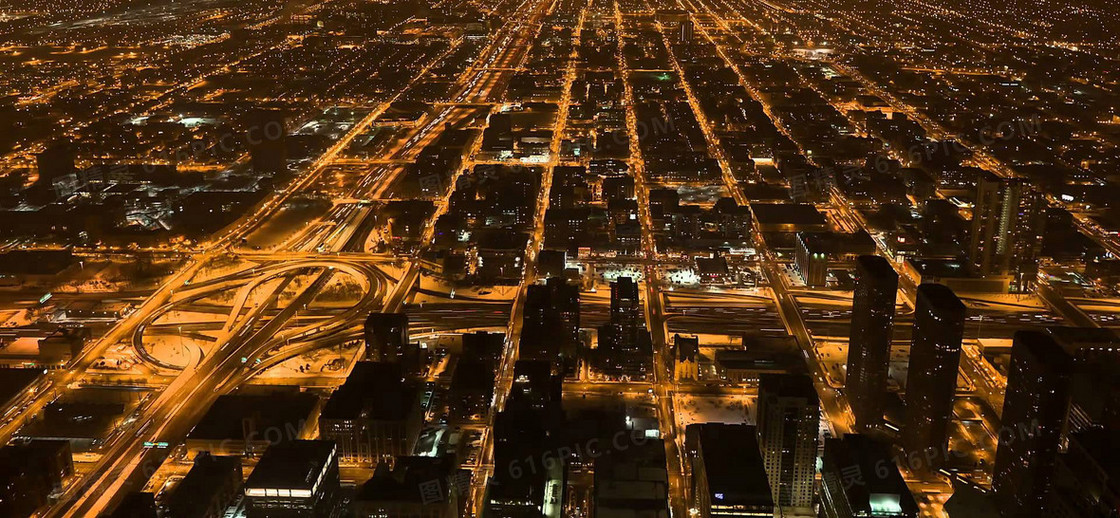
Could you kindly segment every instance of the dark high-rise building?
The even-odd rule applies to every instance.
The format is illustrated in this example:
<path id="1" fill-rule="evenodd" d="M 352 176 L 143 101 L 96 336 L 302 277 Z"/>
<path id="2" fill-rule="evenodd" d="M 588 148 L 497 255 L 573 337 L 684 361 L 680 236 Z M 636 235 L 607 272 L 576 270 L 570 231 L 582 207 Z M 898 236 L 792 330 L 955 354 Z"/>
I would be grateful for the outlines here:
<path id="1" fill-rule="evenodd" d="M 796 234 L 795 265 L 807 287 L 825 287 L 828 282 L 828 268 L 830 260 L 850 260 L 866 254 L 875 254 L 876 246 L 874 239 L 865 231 L 846 233 L 803 231 Z"/>
<path id="2" fill-rule="evenodd" d="M 993 477 L 993 490 L 1006 518 L 1029 518 L 1047 516 L 1045 507 L 1052 485 L 1061 436 L 1067 419 L 1070 383 L 1074 365 L 1072 356 L 1049 336 L 1035 331 L 1020 331 L 1015 334 L 1007 383 L 1007 387 Z"/>
<path id="3" fill-rule="evenodd" d="M 53 180 L 76 172 L 74 148 L 69 140 L 61 140 L 50 144 L 36 156 L 38 175 L 36 185 L 48 188 L 52 187 Z"/>
<path id="4" fill-rule="evenodd" d="M 619 277 L 616 281 L 611 283 L 610 310 L 610 318 L 612 322 L 618 322 L 620 326 L 635 327 L 642 325 L 642 312 L 638 284 L 631 277 Z"/>
<path id="5" fill-rule="evenodd" d="M 935 469 L 946 455 L 947 431 L 952 412 L 959 366 L 966 310 L 965 306 L 949 287 L 938 284 L 923 284 L 918 287 L 906 388 L 906 411 L 902 436 L 904 445 L 910 454 L 915 469 Z"/>
<path id="6" fill-rule="evenodd" d="M 884 257 L 867 255 L 857 258 L 856 265 L 857 280 L 854 293 L 845 391 L 858 426 L 865 429 L 880 423 L 883 418 L 896 297 L 898 286 L 898 275 Z"/>
<path id="7" fill-rule="evenodd" d="M 511 397 L 523 398 L 525 403 L 534 409 L 545 410 L 552 404 L 559 404 L 562 398 L 562 378 L 553 374 L 548 362 L 540 360 L 517 360 L 514 366 L 514 376 L 511 387 Z"/>
<path id="8" fill-rule="evenodd" d="M 996 240 L 1000 237 L 1001 199 L 1001 192 L 1004 186 L 1003 180 L 993 173 L 982 174 L 977 181 L 967 251 L 971 260 L 977 267 L 979 273 L 987 275 L 994 271 L 998 262 L 995 256 Z"/>
<path id="9" fill-rule="evenodd" d="M 1092 429 L 1120 430 L 1120 337 L 1113 330 L 1106 328 L 1050 327 L 1045 331 L 1073 357 L 1074 368 L 1070 384 L 1070 407 L 1067 430 L 1070 434 Z"/>
<path id="10" fill-rule="evenodd" d="M 287 170 L 287 145 L 286 140 L 287 130 L 284 115 L 278 111 L 261 109 L 252 111 L 246 118 L 244 139 L 250 154 L 250 163 L 254 171 L 258 173 L 279 173 Z"/>
<path id="11" fill-rule="evenodd" d="M 696 436 L 696 452 L 692 458 L 694 505 L 702 518 L 775 517 L 775 505 L 763 461 L 758 448 L 757 433 L 754 427 L 740 424 L 705 423 L 693 425 Z"/>
<path id="12" fill-rule="evenodd" d="M 363 332 L 366 348 L 366 358 L 372 361 L 383 362 L 395 362 L 402 363 L 403 370 L 407 373 L 415 370 L 418 353 L 409 343 L 409 321 L 406 313 L 371 313 L 364 322 Z"/>
<path id="13" fill-rule="evenodd" d="M 1120 429 L 1092 429 L 1070 435 L 1065 453 L 1059 455 L 1054 477 L 1054 484 L 1049 496 L 1048 517 L 1061 518 L 1114 518 L 1120 514 Z"/>
<path id="14" fill-rule="evenodd" d="M 968 222 L 961 217 L 959 208 L 947 199 L 934 198 L 925 201 L 922 208 L 922 217 L 920 229 L 927 242 L 945 245 L 957 245 L 965 242 L 968 234 Z"/>
<path id="15" fill-rule="evenodd" d="M 411 454 L 420 434 L 423 420 L 422 394 L 414 382 L 404 379 L 399 364 L 383 362 L 357 362 L 345 382 L 329 397 L 318 418 L 320 438 L 333 441 L 337 444 L 339 456 L 345 461 L 375 463 L 397 456 Z"/>
<path id="16" fill-rule="evenodd" d="M 0 448 L 0 516 L 32 516 L 35 510 L 50 502 L 50 495 L 64 489 L 66 479 L 74 473 L 70 441 L 56 440 L 34 440 L 24 443 L 14 443 Z"/>
<path id="17" fill-rule="evenodd" d="M 565 488 L 569 457 L 556 455 L 563 417 L 562 401 L 551 401 L 543 407 L 535 404 L 539 399 L 525 396 L 526 384 L 514 383 L 505 408 L 495 416 L 492 429 L 493 443 L 494 475 L 488 480 L 484 515 L 496 518 L 514 518 L 533 517 L 559 518 L 564 507 L 567 494 Z M 547 457 L 551 460 L 539 462 L 526 459 L 543 459 Z"/>
<path id="18" fill-rule="evenodd" d="M 464 509 L 470 487 L 470 471 L 456 469 L 453 456 L 400 456 L 395 459 L 391 468 L 386 464 L 380 464 L 372 477 L 357 489 L 354 497 L 350 516 L 357 518 L 460 518 L 464 516 Z"/>
<path id="19" fill-rule="evenodd" d="M 448 402 L 449 417 L 455 422 L 470 421 L 477 421 L 488 416 L 494 399 L 495 381 L 495 366 L 488 361 L 470 358 L 460 358 L 456 364 L 448 391 Z"/>
<path id="20" fill-rule="evenodd" d="M 462 353 L 463 357 L 489 361 L 495 365 L 499 363 L 505 347 L 505 334 L 482 331 L 477 331 L 472 333 L 466 333 L 462 335 Z"/>
<path id="21" fill-rule="evenodd" d="M 784 512 L 811 512 L 814 496 L 820 413 L 819 400 L 811 378 L 804 375 L 776 374 L 765 374 L 760 377 L 758 403 L 758 433 L 760 446 L 775 503 Z"/>
<path id="22" fill-rule="evenodd" d="M 601 193 L 602 199 L 608 202 L 613 200 L 634 199 L 635 195 L 635 186 L 633 177 L 626 175 L 615 175 L 603 178 L 602 182 Z"/>
<path id="23" fill-rule="evenodd" d="M 205 452 L 197 455 L 191 469 L 165 500 L 164 505 L 170 516 L 186 518 L 210 518 L 224 516 L 227 509 L 239 499 L 239 494 L 243 480 L 241 456 L 215 456 Z"/>
<path id="24" fill-rule="evenodd" d="M 1037 263 L 1043 240 L 1042 235 L 1045 222 L 1045 204 L 1040 193 L 1031 188 L 1030 184 L 1022 179 L 1004 179 L 988 171 L 978 180 L 968 252 L 979 273 L 986 276 L 1010 276 L 1011 285 L 1020 291 L 1033 285 L 1032 279 L 1037 275 Z"/>
<path id="25" fill-rule="evenodd" d="M 271 446 L 264 453 L 244 485 L 249 518 L 326 518 L 334 515 L 337 508 L 340 488 L 339 463 L 336 446 L 332 441 L 314 441 L 298 440 Z"/>
<path id="26" fill-rule="evenodd" d="M 668 500 L 669 485 L 666 464 L 666 450 L 664 441 L 651 439 L 640 444 L 635 443 L 625 449 L 608 448 L 593 460 L 594 517 L 610 517 L 629 516 L 653 518 L 665 518 L 669 517 Z"/>
<path id="27" fill-rule="evenodd" d="M 275 386 L 267 389 L 231 393 L 218 396 L 195 426 L 186 437 L 185 446 L 192 455 L 205 451 L 215 454 L 236 455 L 256 455 L 269 446 L 286 443 L 314 430 L 313 416 L 320 403 L 318 394 L 299 391 L 296 387 Z"/>
<path id="28" fill-rule="evenodd" d="M 489 118 L 489 123 L 484 132 L 482 146 L 482 150 L 494 153 L 503 151 L 512 152 L 514 146 L 515 136 L 512 129 L 512 118 L 510 113 L 492 113 Z"/>
<path id="29" fill-rule="evenodd" d="M 638 283 L 628 277 L 619 277 L 611 286 L 609 322 L 598 328 L 598 346 L 595 352 L 597 368 L 607 376 L 636 380 L 645 378 L 649 370 L 652 353 L 651 337 L 646 327 L 640 300 Z"/>
<path id="30" fill-rule="evenodd" d="M 492 113 L 489 117 L 489 122 L 488 129 L 491 128 L 499 135 L 508 136 L 512 139 L 513 130 L 511 113 Z"/>
<path id="31" fill-rule="evenodd" d="M 826 439 L 822 462 L 821 518 L 848 518 L 865 517 L 888 518 L 917 518 L 919 510 L 918 506 L 892 458 L 890 448 L 864 435 L 848 434 L 841 439 Z"/>
<path id="32" fill-rule="evenodd" d="M 578 353 L 580 320 L 579 303 L 579 288 L 558 277 L 546 279 L 545 284 L 536 284 L 528 286 L 524 307 L 522 337 L 519 352 L 521 358 L 545 360 L 558 363 L 561 359 L 574 359 Z"/>
<path id="33" fill-rule="evenodd" d="M 991 493 L 961 478 L 955 478 L 951 480 L 953 488 L 953 494 L 944 504 L 943 509 L 949 518 L 995 518 L 1000 516 L 1000 510 Z"/>

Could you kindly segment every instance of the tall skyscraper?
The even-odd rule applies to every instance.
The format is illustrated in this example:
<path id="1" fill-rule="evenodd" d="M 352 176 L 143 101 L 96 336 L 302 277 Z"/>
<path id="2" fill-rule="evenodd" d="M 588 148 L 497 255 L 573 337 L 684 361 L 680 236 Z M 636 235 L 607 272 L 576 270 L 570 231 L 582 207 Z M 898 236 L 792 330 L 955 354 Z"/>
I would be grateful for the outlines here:
<path id="1" fill-rule="evenodd" d="M 969 257 L 976 266 L 981 274 L 990 274 L 995 268 L 996 261 L 995 254 L 995 243 L 999 235 L 999 224 L 1001 200 L 1001 194 L 1004 184 L 1002 179 L 993 173 L 987 172 L 977 180 L 969 237 L 968 253 Z"/>
<path id="2" fill-rule="evenodd" d="M 854 293 L 845 390 L 858 427 L 862 429 L 877 425 L 882 420 L 886 391 L 890 348 L 892 339 L 898 276 L 887 260 L 879 256 L 868 255 L 857 258 L 856 265 L 857 280 Z"/>
<path id="3" fill-rule="evenodd" d="M 558 362 L 561 358 L 570 359 L 575 358 L 578 352 L 580 319 L 579 304 L 579 287 L 569 283 L 559 277 L 548 278 L 545 284 L 535 284 L 528 287 L 524 307 L 522 337 L 519 351 L 522 359 L 536 359 Z"/>
<path id="4" fill-rule="evenodd" d="M 969 256 L 981 275 L 1011 276 L 1011 285 L 1019 290 L 1028 288 L 1037 273 L 1038 255 L 1041 249 L 1043 228 L 1045 224 L 1045 205 L 1040 194 L 1032 188 L 1026 180 L 1016 178 L 1006 179 L 987 171 L 978 182 L 972 218 L 969 248 Z"/>
<path id="5" fill-rule="evenodd" d="M 1045 516 L 1045 506 L 1052 484 L 1062 431 L 1067 418 L 1070 382 L 1074 364 L 1072 356 L 1049 336 L 1035 331 L 1018 331 L 1014 338 L 1005 400 L 993 479 L 993 488 L 1006 518 L 1029 518 Z"/>
<path id="6" fill-rule="evenodd" d="M 690 425 L 688 433 L 695 437 L 695 453 L 691 455 L 694 496 L 694 506 L 699 511 L 698 516 L 702 518 L 778 517 L 757 440 L 757 432 L 754 427 L 741 424 L 704 423 Z"/>
<path id="7" fill-rule="evenodd" d="M 1050 327 L 1045 332 L 1073 358 L 1073 370 L 1070 382 L 1070 409 L 1065 434 L 1071 434 L 1092 429 L 1120 430 L 1120 337 L 1113 330 L 1106 328 Z"/>
<path id="8" fill-rule="evenodd" d="M 1062 518 L 1115 518 L 1120 507 L 1120 429 L 1109 429 L 1097 428 L 1070 434 L 1064 452 L 1058 455 L 1051 489 L 1047 498 L 1047 516 Z"/>
<path id="9" fill-rule="evenodd" d="M 269 446 L 244 484 L 244 491 L 248 518 L 266 518 L 308 516 L 331 516 L 336 513 L 340 502 L 340 480 L 337 447 L 332 441 L 320 440 L 297 440 Z"/>
<path id="10" fill-rule="evenodd" d="M 966 313 L 966 307 L 949 287 L 938 284 L 923 284 L 918 287 L 906 388 L 906 410 L 902 438 L 915 469 L 936 469 L 946 453 L 948 423 L 952 414 Z"/>
<path id="11" fill-rule="evenodd" d="M 887 445 L 862 434 L 848 434 L 840 438 L 826 438 L 822 458 L 820 518 L 851 518 L 864 517 L 887 518 L 918 518 L 919 507 L 894 461 L 892 453 Z"/>
<path id="12" fill-rule="evenodd" d="M 379 362 L 404 362 L 409 343 L 409 320 L 406 313 L 379 313 L 375 312 L 368 316 L 363 327 L 363 334 L 365 342 L 367 359 Z"/>
<path id="13" fill-rule="evenodd" d="M 610 320 L 626 327 L 638 327 L 643 317 L 640 300 L 638 284 L 630 277 L 619 277 L 616 281 L 611 283 L 610 312 Z"/>
<path id="14" fill-rule="evenodd" d="M 781 374 L 765 374 L 760 377 L 758 404 L 758 429 L 759 443 L 775 504 L 785 512 L 811 511 L 814 495 L 820 412 L 819 399 L 810 377 L 803 375 Z"/>
<path id="15" fill-rule="evenodd" d="M 640 299 L 638 283 L 629 277 L 620 277 L 611 284 L 610 307 L 610 320 L 598 328 L 598 340 L 595 363 L 600 371 L 610 376 L 627 378 L 633 380 L 645 378 L 648 374 L 652 357 L 652 347 L 650 334 L 646 327 Z"/>

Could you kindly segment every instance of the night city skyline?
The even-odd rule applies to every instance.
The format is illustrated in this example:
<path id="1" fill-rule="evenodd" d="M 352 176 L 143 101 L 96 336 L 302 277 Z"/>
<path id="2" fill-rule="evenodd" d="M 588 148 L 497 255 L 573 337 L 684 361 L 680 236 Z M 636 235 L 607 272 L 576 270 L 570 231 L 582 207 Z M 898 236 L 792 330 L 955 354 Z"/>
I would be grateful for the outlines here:
<path id="1" fill-rule="evenodd" d="M 0 516 L 24 518 L 1120 518 L 1120 6 L 1113 1 L 588 0 L 0 0 Z"/>

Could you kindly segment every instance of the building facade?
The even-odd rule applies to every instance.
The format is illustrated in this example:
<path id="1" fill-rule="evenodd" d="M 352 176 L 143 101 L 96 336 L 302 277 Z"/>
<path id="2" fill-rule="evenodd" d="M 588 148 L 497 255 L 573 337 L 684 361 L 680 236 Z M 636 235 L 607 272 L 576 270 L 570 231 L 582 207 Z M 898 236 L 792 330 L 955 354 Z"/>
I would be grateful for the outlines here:
<path id="1" fill-rule="evenodd" d="M 781 374 L 765 374 L 760 378 L 758 402 L 758 430 L 759 444 L 775 503 L 783 513 L 796 514 L 811 514 L 814 499 L 820 417 L 819 399 L 811 378 L 805 375 Z"/>
<path id="2" fill-rule="evenodd" d="M 947 433 L 955 396 L 966 312 L 966 307 L 950 288 L 937 284 L 923 284 L 918 287 L 914 318 L 914 325 L 905 393 L 906 408 L 902 439 L 913 469 L 930 471 L 940 467 L 941 460 L 947 457 Z"/>
<path id="3" fill-rule="evenodd" d="M 864 429 L 878 425 L 883 417 L 895 307 L 898 285 L 898 275 L 886 259 L 878 256 L 861 256 L 856 260 L 857 276 L 853 302 L 845 390 L 858 427 Z"/>

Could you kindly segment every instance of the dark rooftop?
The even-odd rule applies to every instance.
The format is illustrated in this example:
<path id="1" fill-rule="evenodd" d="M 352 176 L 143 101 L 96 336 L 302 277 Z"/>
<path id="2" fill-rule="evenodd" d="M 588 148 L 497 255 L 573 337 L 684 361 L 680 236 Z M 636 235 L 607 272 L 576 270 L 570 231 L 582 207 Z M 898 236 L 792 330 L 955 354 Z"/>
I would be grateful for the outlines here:
<path id="1" fill-rule="evenodd" d="M 842 439 L 826 438 L 825 453 L 828 463 L 841 474 L 848 472 L 861 473 L 860 484 L 846 485 L 844 489 L 847 494 L 849 503 L 853 509 L 854 515 L 872 516 L 872 494 L 899 495 L 898 504 L 904 512 L 916 515 L 917 505 L 898 469 L 895 466 L 891 452 L 886 445 L 860 434 L 847 434 Z"/>
<path id="2" fill-rule="evenodd" d="M 320 475 L 329 465 L 336 452 L 336 446 L 333 441 L 317 440 L 299 440 L 270 446 L 265 452 L 245 484 L 246 488 L 265 488 L 314 489 Z"/>
<path id="3" fill-rule="evenodd" d="M 1036 364 L 1055 372 L 1069 372 L 1072 368 L 1073 358 L 1067 350 L 1061 346 L 1050 336 L 1038 331 L 1020 330 L 1015 333 L 1012 354 L 1013 359 L 1019 355 L 1019 351 L 1025 351 L 1034 359 Z"/>
<path id="4" fill-rule="evenodd" d="M 709 490 L 714 495 L 723 495 L 720 504 L 725 505 L 773 505 L 771 490 L 757 441 L 756 428 L 752 426 L 715 423 L 699 424 L 699 442 Z"/>
<path id="5" fill-rule="evenodd" d="M 412 502 L 429 503 L 423 497 L 422 487 L 434 480 L 440 480 L 441 497 L 445 498 L 448 491 L 453 487 L 449 482 L 454 472 L 454 462 L 452 457 L 410 457 L 396 457 L 394 466 L 391 471 L 379 465 L 377 473 L 357 490 L 356 500 L 370 502 Z M 469 474 L 464 474 L 469 478 Z"/>
<path id="6" fill-rule="evenodd" d="M 403 382 L 399 365 L 394 363 L 358 362 L 345 382 L 330 396 L 321 413 L 321 418 L 332 419 L 353 419 L 364 413 L 366 417 L 376 420 L 397 421 L 405 419 L 409 413 L 417 408 L 417 390 L 416 384 Z"/>
<path id="7" fill-rule="evenodd" d="M 188 435 L 188 439 L 215 440 L 231 439 L 245 440 L 247 434 L 264 438 L 260 435 L 264 430 L 273 429 L 284 430 L 301 428 L 301 422 L 308 419 L 319 399 L 315 394 L 300 392 L 276 392 L 269 394 L 227 394 L 218 397 L 201 420 Z"/>
<path id="8" fill-rule="evenodd" d="M 752 204 L 751 209 L 756 220 L 763 225 L 827 225 L 827 220 L 812 204 L 783 204 L 765 203 L 763 204 Z"/>
<path id="9" fill-rule="evenodd" d="M 858 266 L 876 278 L 898 278 L 898 274 L 889 262 L 883 257 L 876 255 L 861 255 L 856 260 Z"/>
<path id="10" fill-rule="evenodd" d="M 208 453 L 201 453 L 195 458 L 193 466 L 167 499 L 166 504 L 175 516 L 204 516 L 207 506 L 212 504 L 210 497 L 222 489 L 234 475 L 240 480 L 241 474 L 241 457 L 235 456 L 215 456 Z"/>
<path id="11" fill-rule="evenodd" d="M 931 307 L 941 312 L 945 312 L 962 313 L 966 311 L 966 307 L 952 290 L 948 287 L 942 284 L 924 283 L 918 286 L 918 298 L 927 300 Z"/>

